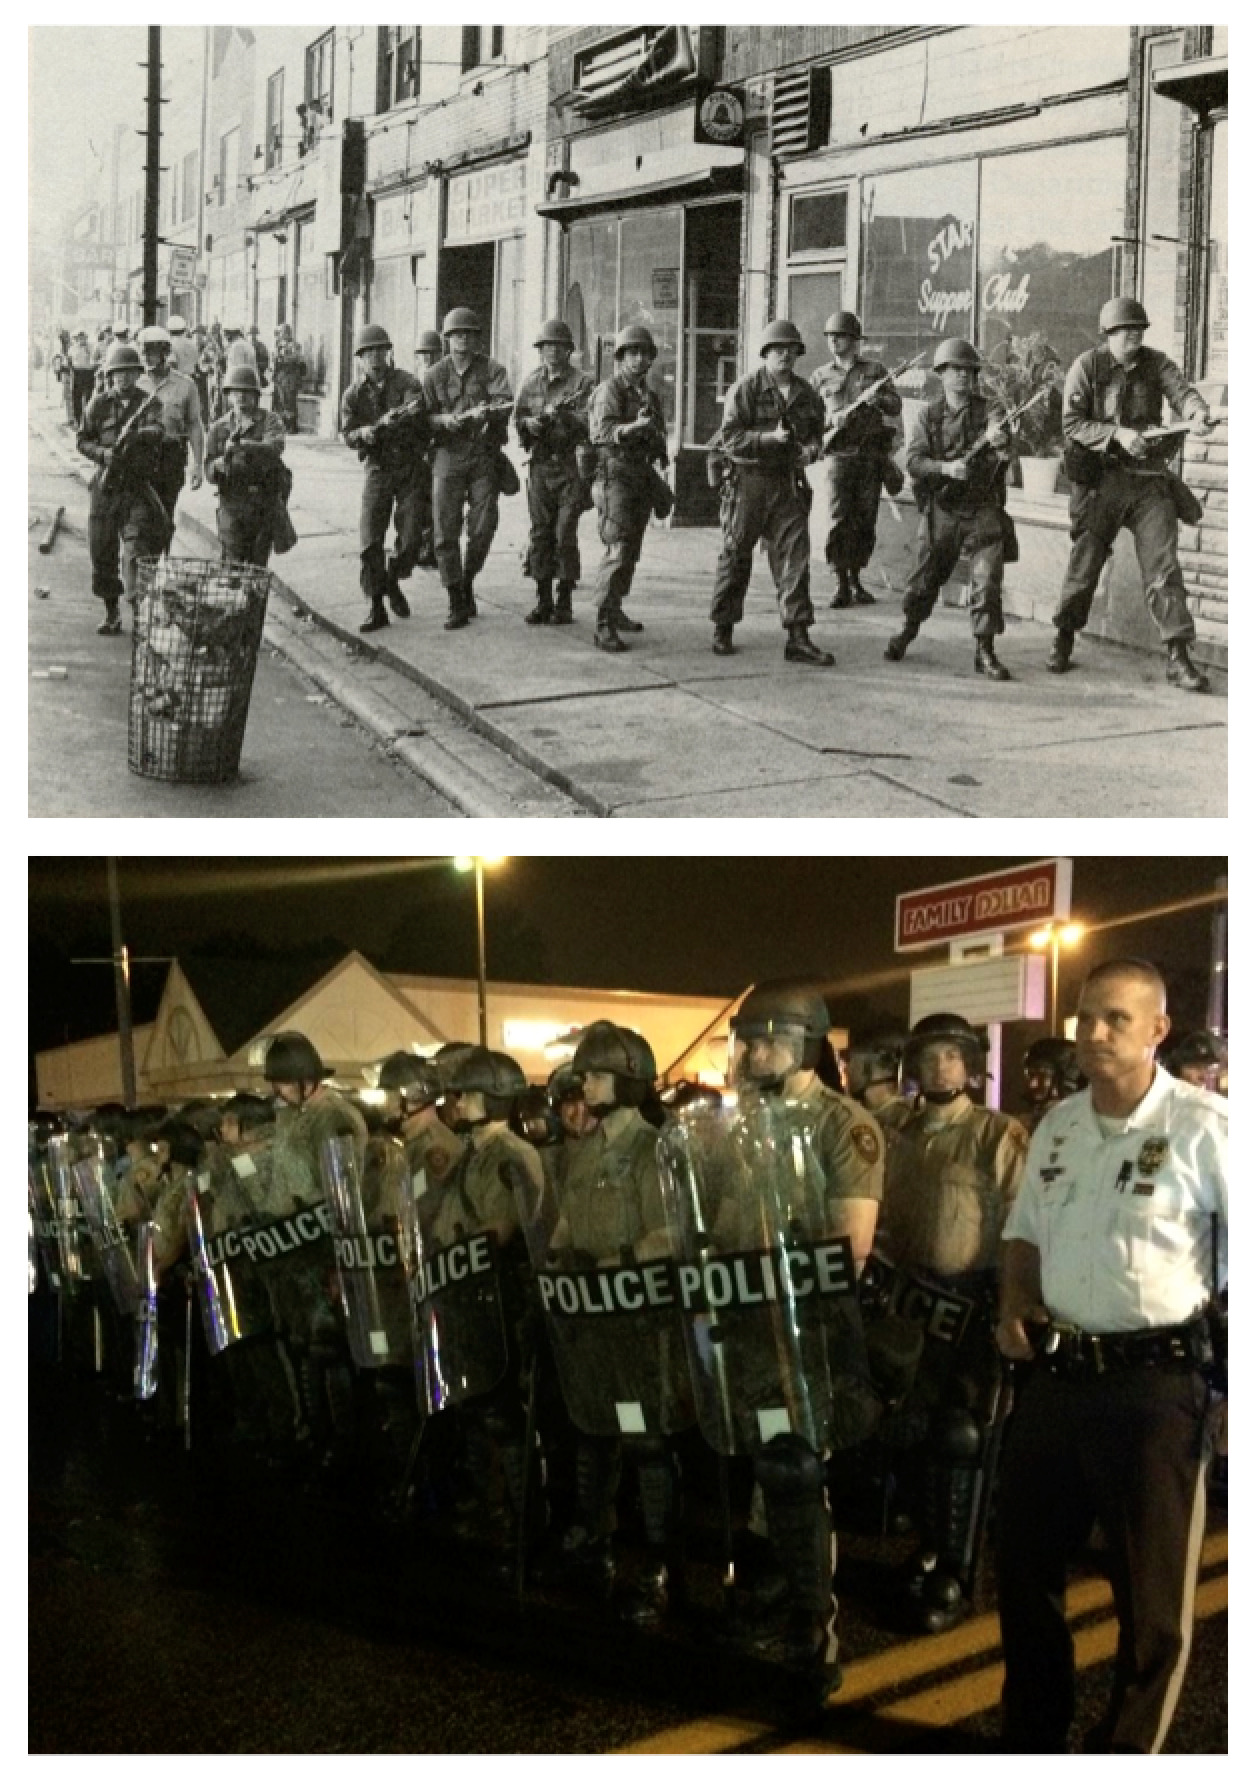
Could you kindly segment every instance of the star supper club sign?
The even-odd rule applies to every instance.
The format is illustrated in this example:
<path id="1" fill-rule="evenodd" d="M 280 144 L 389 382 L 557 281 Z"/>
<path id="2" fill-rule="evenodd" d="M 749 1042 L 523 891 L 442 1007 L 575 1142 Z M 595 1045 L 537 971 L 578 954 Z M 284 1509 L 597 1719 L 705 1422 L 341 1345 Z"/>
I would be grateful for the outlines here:
<path id="1" fill-rule="evenodd" d="M 1067 918 L 1071 909 L 1072 859 L 1056 858 L 902 894 L 896 898 L 895 950 L 918 950 L 985 934 L 993 934 Z"/>

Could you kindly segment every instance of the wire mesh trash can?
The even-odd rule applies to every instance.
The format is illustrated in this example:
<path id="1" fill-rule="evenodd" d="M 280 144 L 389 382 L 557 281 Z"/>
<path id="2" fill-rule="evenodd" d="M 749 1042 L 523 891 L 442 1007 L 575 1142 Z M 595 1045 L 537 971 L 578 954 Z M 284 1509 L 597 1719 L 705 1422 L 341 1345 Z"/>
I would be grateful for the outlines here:
<path id="1" fill-rule="evenodd" d="M 270 584 L 269 571 L 241 563 L 180 558 L 139 560 L 130 690 L 128 763 L 132 773 L 177 783 L 223 783 L 237 776 Z"/>

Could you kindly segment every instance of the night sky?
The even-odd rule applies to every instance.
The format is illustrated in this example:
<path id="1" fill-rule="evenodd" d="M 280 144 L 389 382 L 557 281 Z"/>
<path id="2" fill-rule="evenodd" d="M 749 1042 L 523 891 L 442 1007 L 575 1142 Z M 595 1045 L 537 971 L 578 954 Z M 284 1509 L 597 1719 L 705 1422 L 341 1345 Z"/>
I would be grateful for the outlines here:
<path id="1" fill-rule="evenodd" d="M 750 981 L 801 975 L 822 982 L 837 1024 L 854 1024 L 879 1015 L 907 1016 L 909 969 L 946 962 L 946 949 L 899 955 L 892 950 L 896 893 L 1022 863 L 1028 856 L 839 859 L 790 857 L 514 857 L 487 877 L 488 973 L 504 980 L 735 997 Z M 318 957 L 356 947 L 382 970 L 471 977 L 476 966 L 472 878 L 456 873 L 447 858 L 169 859 L 156 857 L 119 861 L 125 937 L 133 955 L 193 955 L 237 958 Z M 1075 858 L 1073 911 L 1094 930 L 1063 968 L 1062 1004 L 1070 1012 L 1084 964 L 1126 953 L 1153 958 L 1169 982 L 1176 1031 L 1205 1024 L 1213 887 L 1226 870 L 1225 858 Z M 115 1027 L 111 972 L 101 965 L 71 965 L 73 956 L 107 957 L 110 949 L 105 860 L 36 858 L 30 861 L 31 1046 L 34 1050 Z M 154 1016 L 165 967 L 135 964 L 132 981 L 136 1022 Z"/>

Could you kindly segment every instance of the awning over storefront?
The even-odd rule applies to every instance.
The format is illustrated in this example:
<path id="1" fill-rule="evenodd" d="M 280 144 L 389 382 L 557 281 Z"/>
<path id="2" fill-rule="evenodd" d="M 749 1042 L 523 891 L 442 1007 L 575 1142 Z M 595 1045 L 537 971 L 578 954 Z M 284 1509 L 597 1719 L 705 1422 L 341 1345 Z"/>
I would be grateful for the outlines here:
<path id="1" fill-rule="evenodd" d="M 695 197 L 738 194 L 742 189 L 743 173 L 742 164 L 731 166 L 706 167 L 676 178 L 661 179 L 607 191 L 601 191 L 536 205 L 535 210 L 543 217 L 561 222 L 573 220 L 597 212 L 651 205 L 659 200 L 681 200 Z"/>
<path id="2" fill-rule="evenodd" d="M 1222 56 L 1187 61 L 1156 70 L 1153 74 L 1153 85 L 1156 91 L 1202 115 L 1226 107 L 1228 90 L 1227 57 Z"/>

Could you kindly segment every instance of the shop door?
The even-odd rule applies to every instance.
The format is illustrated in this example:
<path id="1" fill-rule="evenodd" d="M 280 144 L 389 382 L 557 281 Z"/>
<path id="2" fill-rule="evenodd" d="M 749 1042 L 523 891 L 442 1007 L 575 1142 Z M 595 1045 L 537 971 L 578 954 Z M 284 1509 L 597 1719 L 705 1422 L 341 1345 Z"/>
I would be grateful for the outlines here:
<path id="1" fill-rule="evenodd" d="M 483 325 L 483 347 L 488 350 L 493 336 L 496 242 L 486 242 L 443 249 L 440 259 L 439 296 L 438 311 L 440 328 L 448 311 L 454 307 L 467 306 L 475 311 Z"/>
<path id="2" fill-rule="evenodd" d="M 692 206 L 685 212 L 685 299 L 682 365 L 682 410 L 676 466 L 676 518 L 686 524 L 713 524 L 719 519 L 718 496 L 707 486 L 707 445 L 721 423 L 724 398 L 741 374 L 742 354 L 739 326 L 740 254 L 740 206 L 739 202 Z"/>

